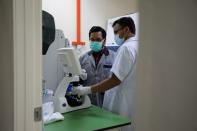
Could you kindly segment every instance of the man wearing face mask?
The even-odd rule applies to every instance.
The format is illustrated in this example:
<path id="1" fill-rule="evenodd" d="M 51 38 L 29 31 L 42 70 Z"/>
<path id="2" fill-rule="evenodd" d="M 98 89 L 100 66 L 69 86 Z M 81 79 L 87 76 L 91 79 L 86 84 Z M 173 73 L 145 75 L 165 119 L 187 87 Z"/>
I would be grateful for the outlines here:
<path id="1" fill-rule="evenodd" d="M 135 25 L 133 20 L 129 17 L 124 17 L 119 19 L 113 23 L 113 27 L 115 36 L 115 40 L 118 45 L 120 45 L 120 48 L 119 48 L 115 59 L 111 70 L 112 74 L 113 75 L 109 78 L 97 84 L 89 86 L 84 87 L 80 87 L 74 90 L 73 93 L 75 94 L 82 95 L 89 94 L 97 92 L 102 92 L 106 90 L 103 104 L 103 108 L 104 108 L 114 113 L 119 114 L 123 116 L 128 117 L 135 123 L 134 116 L 135 101 L 136 81 L 136 66 L 138 50 L 138 45 L 137 41 L 133 41 L 132 39 L 135 35 Z M 131 131 L 135 130 L 133 125 L 130 126 L 126 126 L 122 128 L 121 127 L 121 131 Z"/>
<path id="2" fill-rule="evenodd" d="M 89 46 L 91 50 L 91 51 L 88 52 L 81 57 L 80 58 L 80 63 L 83 70 L 84 68 L 87 74 L 87 78 L 82 76 L 83 84 L 83 86 L 88 86 L 99 83 L 100 82 L 105 79 L 109 78 L 111 75 L 110 69 L 111 69 L 115 56 L 115 52 L 112 51 L 107 49 L 105 45 L 106 35 L 106 33 L 104 29 L 98 26 L 94 26 L 90 29 L 89 34 L 89 42 L 90 40 Z M 103 92 L 90 94 L 91 103 L 97 106 L 102 107 L 104 95 L 104 90 Z"/>

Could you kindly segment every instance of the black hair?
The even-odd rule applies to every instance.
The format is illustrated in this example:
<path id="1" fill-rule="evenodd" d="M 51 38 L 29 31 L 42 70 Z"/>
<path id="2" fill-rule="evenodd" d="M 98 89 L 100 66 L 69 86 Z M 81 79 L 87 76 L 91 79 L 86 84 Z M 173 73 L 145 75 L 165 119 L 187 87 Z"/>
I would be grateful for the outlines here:
<path id="1" fill-rule="evenodd" d="M 98 26 L 94 26 L 90 29 L 89 34 L 89 39 L 91 34 L 91 33 L 96 32 L 101 32 L 102 34 L 102 36 L 105 40 L 106 38 L 106 32 L 102 27 Z"/>
<path id="2" fill-rule="evenodd" d="M 135 34 L 136 32 L 136 30 L 134 22 L 132 18 L 130 17 L 123 17 L 119 19 L 114 22 L 112 26 L 114 27 L 116 24 L 119 24 L 122 28 L 127 27 L 129 27 L 129 29 L 131 32 L 131 33 Z"/>

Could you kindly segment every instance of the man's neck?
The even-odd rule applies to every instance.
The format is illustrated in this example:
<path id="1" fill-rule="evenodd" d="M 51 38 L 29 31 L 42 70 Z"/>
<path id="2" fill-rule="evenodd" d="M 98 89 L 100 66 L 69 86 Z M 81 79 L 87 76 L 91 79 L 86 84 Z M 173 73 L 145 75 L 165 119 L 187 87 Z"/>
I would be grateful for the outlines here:
<path id="1" fill-rule="evenodd" d="M 104 48 L 106 47 L 103 47 L 101 51 L 97 52 L 93 52 L 92 54 L 94 58 L 96 66 L 97 66 L 104 52 Z"/>
<path id="2" fill-rule="evenodd" d="M 130 33 L 125 37 L 125 41 L 132 37 L 134 37 L 134 34 Z"/>

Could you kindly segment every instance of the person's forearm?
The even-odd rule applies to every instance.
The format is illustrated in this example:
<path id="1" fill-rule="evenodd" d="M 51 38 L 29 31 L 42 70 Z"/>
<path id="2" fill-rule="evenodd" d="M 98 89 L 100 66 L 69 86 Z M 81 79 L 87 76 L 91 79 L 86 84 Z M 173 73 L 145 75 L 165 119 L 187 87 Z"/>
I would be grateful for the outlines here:
<path id="1" fill-rule="evenodd" d="M 121 82 L 113 73 L 112 77 L 101 82 L 92 86 L 91 88 L 91 92 L 94 93 L 99 92 L 103 92 L 116 86 L 120 84 Z"/>

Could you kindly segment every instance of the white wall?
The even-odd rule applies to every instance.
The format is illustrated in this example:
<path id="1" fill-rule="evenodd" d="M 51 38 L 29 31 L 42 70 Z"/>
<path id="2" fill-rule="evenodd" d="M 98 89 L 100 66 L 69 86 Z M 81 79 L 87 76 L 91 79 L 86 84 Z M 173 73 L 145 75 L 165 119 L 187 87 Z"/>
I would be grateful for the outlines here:
<path id="1" fill-rule="evenodd" d="M 14 86 L 13 59 L 13 32 L 12 20 L 13 22 L 12 16 L 13 18 L 12 11 L 13 11 L 12 6 L 13 5 L 12 1 L 2 0 L 0 2 L 0 62 L 1 60 L 0 67 L 0 104 L 1 102 L 0 111 L 0 129 L 2 130 L 9 131 L 13 131 L 14 127 Z"/>
<path id="2" fill-rule="evenodd" d="M 140 20 L 141 24 L 140 27 L 141 31 L 140 42 L 140 50 L 138 68 L 138 94 L 137 123 L 137 131 L 197 131 L 197 36 L 196 38 L 197 30 L 196 24 L 197 22 L 197 0 L 156 0 L 150 0 L 148 1 L 140 1 L 139 5 L 140 9 Z"/>
<path id="3" fill-rule="evenodd" d="M 101 26 L 106 29 L 107 25 L 107 19 L 128 14 L 133 13 L 137 11 L 137 0 L 81 0 L 81 40 L 87 42 L 89 41 L 88 34 L 89 30 L 93 25 L 97 25 Z M 75 41 L 76 39 L 76 0 L 43 0 L 43 10 L 45 10 L 52 14 L 55 17 L 56 27 L 63 30 L 66 38 L 67 38 L 71 41 Z"/>
<path id="4" fill-rule="evenodd" d="M 82 35 L 82 39 L 86 41 L 88 41 L 88 34 L 89 30 L 92 26 L 97 25 L 102 26 L 105 30 L 107 26 L 107 20 L 115 17 L 133 13 L 137 11 L 137 0 L 81 0 L 82 8 L 81 7 L 82 15 Z"/>
<path id="5" fill-rule="evenodd" d="M 76 19 L 75 21 L 76 15 L 75 17 L 76 11 L 76 5 L 75 1 L 77 0 L 42 0 L 42 6 L 43 10 L 47 11 L 52 14 L 55 20 L 55 24 L 57 29 L 59 29 L 63 30 L 65 36 L 70 40 L 74 40 L 75 39 L 76 23 Z"/>

